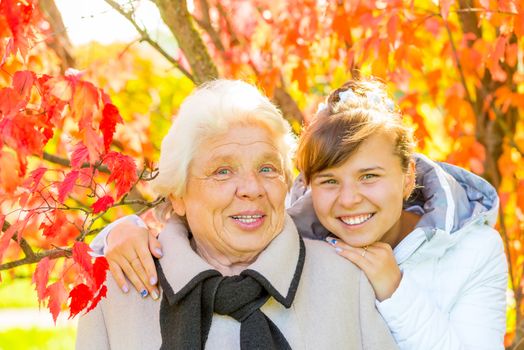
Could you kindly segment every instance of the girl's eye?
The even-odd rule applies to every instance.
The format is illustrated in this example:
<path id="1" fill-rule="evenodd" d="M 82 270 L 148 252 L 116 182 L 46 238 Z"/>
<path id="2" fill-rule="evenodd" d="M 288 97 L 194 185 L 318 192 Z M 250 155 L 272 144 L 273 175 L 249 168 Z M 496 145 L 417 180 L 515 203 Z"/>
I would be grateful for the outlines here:
<path id="1" fill-rule="evenodd" d="M 373 180 L 373 179 L 378 177 L 378 175 L 374 174 L 365 174 L 360 178 L 365 181 Z"/>
<path id="2" fill-rule="evenodd" d="M 321 184 L 336 184 L 337 182 L 336 180 L 332 179 L 328 179 L 323 181 L 322 180 Z"/>

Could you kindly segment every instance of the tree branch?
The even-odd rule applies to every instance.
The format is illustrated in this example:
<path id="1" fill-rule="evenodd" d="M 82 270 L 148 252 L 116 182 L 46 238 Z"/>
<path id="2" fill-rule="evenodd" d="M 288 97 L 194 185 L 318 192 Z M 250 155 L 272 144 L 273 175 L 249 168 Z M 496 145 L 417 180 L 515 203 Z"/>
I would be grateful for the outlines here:
<path id="1" fill-rule="evenodd" d="M 64 166 L 65 167 L 71 167 L 70 161 L 68 159 L 64 158 L 45 152 L 43 152 L 43 159 L 52 163 Z M 96 165 L 96 169 L 100 172 L 109 174 L 110 173 L 109 169 L 105 166 L 101 165 L 97 166 Z M 90 163 L 83 163 L 80 168 L 88 168 L 92 166 Z"/>
<path id="2" fill-rule="evenodd" d="M 139 34 L 141 38 L 140 40 L 146 42 L 150 45 L 156 50 L 167 60 L 172 64 L 179 70 L 189 79 L 195 83 L 195 79 L 192 74 L 183 67 L 180 62 L 179 62 L 163 49 L 157 42 L 152 39 L 146 30 L 142 28 L 138 25 L 133 17 L 134 12 L 128 12 L 123 9 L 116 1 L 110 0 L 104 0 L 108 4 L 129 21 L 133 25 L 135 29 Z"/>
<path id="3" fill-rule="evenodd" d="M 58 249 L 53 249 L 38 253 L 33 254 L 33 256 L 26 256 L 25 258 L 6 263 L 0 265 L 0 271 L 5 270 L 11 269 L 23 265 L 36 263 L 43 259 L 43 258 L 47 257 L 51 259 L 55 259 L 63 257 L 71 257 L 72 253 L 70 248 L 60 249 L 62 248 L 56 248 Z"/>

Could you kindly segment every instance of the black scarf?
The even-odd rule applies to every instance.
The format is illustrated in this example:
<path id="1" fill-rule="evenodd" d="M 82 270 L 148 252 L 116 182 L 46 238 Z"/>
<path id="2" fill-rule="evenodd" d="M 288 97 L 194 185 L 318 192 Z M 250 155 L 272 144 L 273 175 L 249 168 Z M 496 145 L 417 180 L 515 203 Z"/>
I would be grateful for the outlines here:
<path id="1" fill-rule="evenodd" d="M 215 270 L 202 271 L 175 295 L 165 276 L 158 260 L 155 261 L 160 283 L 163 290 L 163 296 L 160 309 L 160 322 L 162 342 L 161 349 L 190 350 L 204 349 L 212 321 L 213 313 L 231 316 L 241 323 L 240 334 L 240 344 L 242 350 L 260 349 L 271 349 L 280 350 L 291 349 L 287 341 L 278 328 L 260 309 L 270 297 L 273 297 L 286 308 L 290 307 L 294 299 L 301 275 L 305 257 L 304 241 L 300 237 L 300 251 L 294 275 L 287 296 L 283 297 L 269 282 L 265 277 L 253 270 L 245 270 L 238 276 L 225 277 Z"/>

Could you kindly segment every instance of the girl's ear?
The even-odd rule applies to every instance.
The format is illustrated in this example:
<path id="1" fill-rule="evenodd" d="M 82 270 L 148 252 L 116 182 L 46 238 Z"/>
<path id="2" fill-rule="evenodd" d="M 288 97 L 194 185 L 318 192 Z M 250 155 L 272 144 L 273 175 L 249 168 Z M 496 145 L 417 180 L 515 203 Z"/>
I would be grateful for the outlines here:
<path id="1" fill-rule="evenodd" d="M 178 197 L 173 195 L 174 194 L 169 194 L 169 199 L 172 205 L 174 211 L 177 215 L 181 217 L 185 216 L 186 208 L 185 209 L 185 204 L 182 197 Z"/>
<path id="2" fill-rule="evenodd" d="M 416 183 L 416 167 L 415 160 L 411 159 L 408 166 L 407 172 L 405 173 L 403 194 L 403 198 L 406 200 L 408 199 L 415 187 Z"/>

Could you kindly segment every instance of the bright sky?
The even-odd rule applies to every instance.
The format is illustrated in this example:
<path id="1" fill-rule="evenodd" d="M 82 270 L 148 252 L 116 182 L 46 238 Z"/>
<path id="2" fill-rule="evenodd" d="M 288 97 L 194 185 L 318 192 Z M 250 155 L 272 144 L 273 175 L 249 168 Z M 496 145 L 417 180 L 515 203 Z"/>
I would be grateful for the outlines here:
<path id="1" fill-rule="evenodd" d="M 102 0 L 54 0 L 61 13 L 71 41 L 73 45 L 78 45 L 87 43 L 91 41 L 96 41 L 107 44 L 117 41 L 128 42 L 138 37 L 134 28 L 124 17 L 119 14 Z M 139 19 L 139 24 L 144 24 L 148 29 L 152 37 L 155 38 L 155 31 L 161 28 L 162 21 L 155 5 L 146 0 L 138 1 L 133 1 L 137 9 L 137 15 Z"/>

